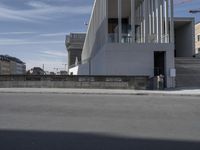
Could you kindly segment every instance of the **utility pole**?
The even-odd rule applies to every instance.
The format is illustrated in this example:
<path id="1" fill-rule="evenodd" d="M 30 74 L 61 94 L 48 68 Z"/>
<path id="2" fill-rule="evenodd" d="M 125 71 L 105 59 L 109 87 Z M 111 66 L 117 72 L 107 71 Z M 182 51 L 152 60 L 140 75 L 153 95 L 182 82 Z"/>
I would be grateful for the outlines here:
<path id="1" fill-rule="evenodd" d="M 45 67 L 44 68 L 45 65 L 43 64 L 42 66 L 44 72 Z"/>

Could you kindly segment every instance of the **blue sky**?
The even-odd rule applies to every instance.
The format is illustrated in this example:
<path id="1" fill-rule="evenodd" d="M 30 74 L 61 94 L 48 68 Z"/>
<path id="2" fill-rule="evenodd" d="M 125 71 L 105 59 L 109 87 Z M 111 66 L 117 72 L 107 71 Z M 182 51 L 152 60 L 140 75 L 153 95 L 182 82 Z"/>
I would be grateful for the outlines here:
<path id="1" fill-rule="evenodd" d="M 54 68 L 64 68 L 63 64 L 67 64 L 67 52 L 65 46 L 65 35 L 70 32 L 85 32 L 87 28 L 84 24 L 84 22 L 88 22 L 90 16 L 93 3 L 94 0 L 0 0 L 0 54 L 8 54 L 19 58 L 26 62 L 28 70 L 29 69 L 34 66 L 42 67 L 42 64 L 45 64 L 45 69 L 49 71 L 55 71 Z M 200 14 L 190 15 L 188 12 L 189 9 L 200 9 L 200 0 L 179 0 L 174 0 L 175 6 L 175 16 L 191 16 L 196 17 L 196 21 L 200 21 Z M 181 2 L 185 1 L 185 3 Z"/>

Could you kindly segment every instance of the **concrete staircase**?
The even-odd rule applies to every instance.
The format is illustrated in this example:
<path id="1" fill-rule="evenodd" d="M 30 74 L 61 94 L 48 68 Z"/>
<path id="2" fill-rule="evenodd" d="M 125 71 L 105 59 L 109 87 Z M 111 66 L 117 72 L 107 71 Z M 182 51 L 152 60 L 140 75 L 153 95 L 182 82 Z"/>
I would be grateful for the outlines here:
<path id="1" fill-rule="evenodd" d="M 176 86 L 179 87 L 184 87 L 188 88 L 199 87 L 200 89 L 200 58 L 176 58 L 175 61 L 176 71 L 177 69 Z"/>

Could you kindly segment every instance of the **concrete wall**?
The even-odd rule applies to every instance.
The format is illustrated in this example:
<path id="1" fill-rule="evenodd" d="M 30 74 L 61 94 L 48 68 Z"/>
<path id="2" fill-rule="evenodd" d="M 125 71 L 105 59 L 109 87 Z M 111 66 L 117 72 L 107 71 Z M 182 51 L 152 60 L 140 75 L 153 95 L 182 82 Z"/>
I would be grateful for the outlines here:
<path id="1" fill-rule="evenodd" d="M 189 22 L 175 29 L 175 41 L 176 57 L 191 57 L 195 54 L 194 37 L 194 22 L 192 21 Z"/>
<path id="2" fill-rule="evenodd" d="M 111 89 L 131 89 L 146 90 L 148 87 L 148 77 L 133 77 L 133 78 L 127 81 L 86 81 L 45 81 L 0 81 L 0 88 L 27 88 L 25 87 L 32 88 L 91 88 L 106 89 L 104 88 Z M 110 77 L 111 79 L 112 80 L 112 77 Z"/>
<path id="3" fill-rule="evenodd" d="M 128 88 L 128 83 L 126 82 L 79 82 L 61 81 L 0 81 L 0 88 L 20 88 L 24 87 L 35 88 L 101 88 L 111 88 L 116 89 L 120 88 L 124 89 Z"/>
<path id="4" fill-rule="evenodd" d="M 174 48 L 173 44 L 132 44 L 134 45 L 128 44 L 114 44 L 110 43 L 105 45 L 96 56 L 92 59 L 91 64 L 91 74 L 94 75 L 116 75 L 137 76 L 148 76 L 153 77 L 154 75 L 154 51 L 165 51 L 166 53 L 166 62 L 165 62 L 167 86 L 168 88 L 173 87 L 175 87 L 174 78 L 170 78 L 170 69 L 171 69 L 175 68 L 174 63 Z"/>

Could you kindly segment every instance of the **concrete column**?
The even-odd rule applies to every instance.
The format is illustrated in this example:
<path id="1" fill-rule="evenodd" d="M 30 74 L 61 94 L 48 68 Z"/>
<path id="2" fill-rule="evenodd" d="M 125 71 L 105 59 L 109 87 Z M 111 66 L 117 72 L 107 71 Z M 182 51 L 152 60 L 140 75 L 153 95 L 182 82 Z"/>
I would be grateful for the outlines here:
<path id="1" fill-rule="evenodd" d="M 144 22 L 145 17 L 144 4 L 144 0 L 143 1 L 141 5 L 142 21 L 142 43 L 146 42 L 145 41 L 145 20 Z"/>
<path id="2" fill-rule="evenodd" d="M 119 43 L 121 43 L 122 33 L 122 9 L 121 8 L 122 4 L 122 0 L 118 0 L 118 30 L 119 34 L 118 32 L 119 38 L 118 36 L 119 40 Z"/>
<path id="3" fill-rule="evenodd" d="M 138 26 L 140 22 L 140 7 L 137 7 L 137 22 L 136 20 L 137 24 Z M 137 27 L 136 38 L 136 39 L 137 44 L 140 40 L 139 36 L 139 32 L 140 32 L 138 28 Z"/>
<path id="4" fill-rule="evenodd" d="M 153 34 L 152 33 L 152 15 L 151 2 L 153 0 L 148 0 L 148 5 L 149 19 L 149 35 Z"/>
<path id="5" fill-rule="evenodd" d="M 169 21 L 168 22 L 169 14 L 168 16 L 169 13 L 169 7 L 168 2 L 170 1 L 166 0 L 164 1 L 165 5 L 165 43 L 168 43 L 169 41 L 169 25 L 168 27 Z"/>
<path id="6" fill-rule="evenodd" d="M 144 4 L 143 8 L 144 14 L 144 42 L 147 43 L 148 43 L 148 38 L 149 40 L 148 36 L 149 38 L 149 20 L 148 16 L 149 12 L 148 3 L 149 0 L 144 0 Z"/>
<path id="7" fill-rule="evenodd" d="M 142 6 L 142 2 L 139 7 L 140 7 L 140 41 L 142 44 L 143 40 L 143 19 Z"/>
<path id="8" fill-rule="evenodd" d="M 131 0 L 131 33 L 132 39 L 132 43 L 135 43 L 135 19 L 136 21 L 135 16 L 136 16 L 135 13 L 135 0 Z"/>
<path id="9" fill-rule="evenodd" d="M 173 0 L 170 0 L 170 11 L 171 9 L 170 13 L 171 11 L 170 17 L 170 21 L 171 19 L 170 24 L 170 42 L 173 43 L 174 43 L 174 11 Z"/>
<path id="10" fill-rule="evenodd" d="M 164 41 L 163 34 L 164 36 L 164 28 L 163 24 L 164 26 L 163 19 L 163 0 L 160 0 L 160 25 L 161 39 L 161 43 L 165 42 Z"/>
<path id="11" fill-rule="evenodd" d="M 136 22 L 139 22 L 139 18 L 138 20 L 139 16 L 139 6 L 136 10 Z"/>
<path id="12" fill-rule="evenodd" d="M 145 25 L 145 20 L 146 22 L 145 17 L 146 19 L 145 15 L 146 17 L 145 13 L 146 15 L 145 6 L 145 0 L 143 0 L 142 7 L 142 12 L 143 16 L 142 14 L 143 20 L 142 18 L 143 24 L 143 43 L 145 43 L 145 38 L 146 37 L 145 34 L 146 36 L 145 32 L 146 34 L 145 28 L 146 30 Z"/>
<path id="13" fill-rule="evenodd" d="M 106 22 L 106 27 L 107 25 L 106 32 L 106 40 L 108 43 L 108 35 L 109 37 L 108 30 L 108 1 L 106 1 L 108 0 L 104 1 L 104 10 L 106 13 L 105 12 Z"/>
<path id="14" fill-rule="evenodd" d="M 155 0 L 156 2 L 156 31 L 157 39 L 157 43 L 160 43 L 160 38 L 161 40 L 160 35 L 160 9 L 159 5 L 160 7 L 159 3 L 160 5 L 160 0 Z"/>
<path id="15" fill-rule="evenodd" d="M 152 0 L 152 32 L 154 36 L 156 32 L 156 19 L 155 16 L 156 18 L 155 9 L 155 0 Z"/>

